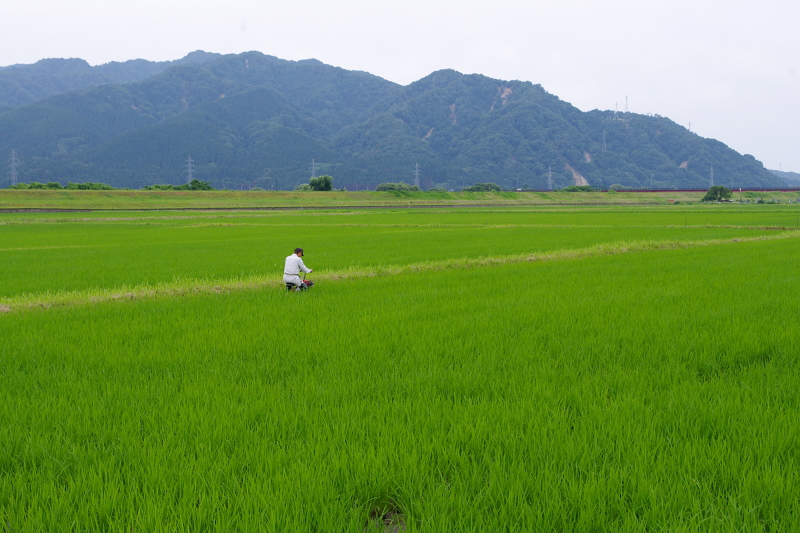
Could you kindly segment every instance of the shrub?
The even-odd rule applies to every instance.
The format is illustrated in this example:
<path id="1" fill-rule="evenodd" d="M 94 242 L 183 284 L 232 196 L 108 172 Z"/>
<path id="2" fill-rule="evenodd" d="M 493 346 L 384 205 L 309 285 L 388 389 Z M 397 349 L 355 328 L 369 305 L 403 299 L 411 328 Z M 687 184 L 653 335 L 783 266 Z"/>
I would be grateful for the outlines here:
<path id="1" fill-rule="evenodd" d="M 498 185 L 492 182 L 487 183 L 476 183 L 469 187 L 463 188 L 462 191 L 467 192 L 497 192 L 502 191 L 502 188 Z"/>
<path id="2" fill-rule="evenodd" d="M 614 191 L 614 192 L 621 191 L 625 191 L 636 190 L 636 188 L 634 187 L 627 186 L 620 184 L 613 184 L 608 187 L 609 192 Z"/>
<path id="3" fill-rule="evenodd" d="M 201 190 L 215 190 L 210 184 L 210 182 L 194 179 L 188 184 L 184 184 L 176 186 L 171 184 L 157 184 L 145 186 L 143 190 L 190 190 L 194 191 Z"/>
<path id="4" fill-rule="evenodd" d="M 68 182 L 67 187 L 65 188 L 72 190 L 113 190 L 116 188 L 107 184 L 98 182 L 90 182 L 78 183 Z"/>
<path id="5" fill-rule="evenodd" d="M 593 192 L 595 191 L 591 186 L 587 185 L 580 185 L 582 186 L 575 185 L 571 185 L 560 190 L 566 192 Z"/>
<path id="6" fill-rule="evenodd" d="M 192 191 L 201 190 L 214 190 L 210 183 L 210 182 L 194 179 L 188 184 L 186 184 L 176 187 L 176 190 L 194 190 Z"/>
<path id="7" fill-rule="evenodd" d="M 421 190 L 418 186 L 414 185 L 413 186 L 403 182 L 395 183 L 391 182 L 388 182 L 380 184 L 376 187 L 376 191 L 419 191 Z"/>
<path id="8" fill-rule="evenodd" d="M 16 185 L 8 187 L 11 189 L 25 190 L 30 189 L 45 189 L 46 185 L 38 182 L 32 182 L 28 183 L 19 183 Z"/>

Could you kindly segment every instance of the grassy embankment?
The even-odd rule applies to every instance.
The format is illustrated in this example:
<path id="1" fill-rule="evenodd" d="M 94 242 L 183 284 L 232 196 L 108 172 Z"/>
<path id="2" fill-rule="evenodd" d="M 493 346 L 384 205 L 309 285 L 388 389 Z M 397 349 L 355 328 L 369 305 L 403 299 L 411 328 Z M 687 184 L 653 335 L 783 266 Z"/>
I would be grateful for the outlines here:
<path id="1" fill-rule="evenodd" d="M 702 196 L 702 192 L 633 193 L 629 192 L 609 193 L 525 192 L 485 193 L 407 192 L 346 192 L 308 193 L 284 191 L 107 191 L 78 191 L 8 190 L 0 190 L 0 209 L 184 209 L 217 208 L 320 207 L 410 205 L 472 205 L 476 204 L 509 205 L 621 204 L 666 204 L 671 200 L 686 202 L 698 202 Z M 800 193 L 767 193 L 771 198 L 797 198 Z"/>
<path id="2" fill-rule="evenodd" d="M 279 290 L 208 294 L 0 315 L 0 522 L 12 531 L 181 530 L 234 531 L 363 531 L 370 518 L 394 509 L 411 531 L 792 531 L 799 515 L 800 413 L 796 288 L 800 240 L 786 238 L 619 255 L 585 255 L 558 261 L 505 264 L 323 283 L 307 294 L 287 294 Z M 154 241 L 152 260 L 156 268 L 168 249 Z M 613 213 L 593 219 L 596 226 L 614 227 Z M 646 234 L 652 221 L 641 211 L 638 227 Z M 424 234 L 408 233 L 413 244 L 425 247 Z M 364 248 L 347 243 L 353 257 Z"/>

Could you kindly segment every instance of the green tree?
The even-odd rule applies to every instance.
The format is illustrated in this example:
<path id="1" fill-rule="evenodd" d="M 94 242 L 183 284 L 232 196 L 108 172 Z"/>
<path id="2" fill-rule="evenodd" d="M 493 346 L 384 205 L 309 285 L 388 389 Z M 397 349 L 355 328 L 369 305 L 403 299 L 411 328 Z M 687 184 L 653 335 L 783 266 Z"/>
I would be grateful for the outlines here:
<path id="1" fill-rule="evenodd" d="M 331 191 L 333 188 L 333 178 L 328 175 L 323 175 L 318 177 L 309 179 L 309 185 L 312 191 Z"/>
<path id="2" fill-rule="evenodd" d="M 731 190 L 726 187 L 722 186 L 714 186 L 710 188 L 700 202 L 718 202 L 726 200 L 731 198 L 732 194 Z"/>

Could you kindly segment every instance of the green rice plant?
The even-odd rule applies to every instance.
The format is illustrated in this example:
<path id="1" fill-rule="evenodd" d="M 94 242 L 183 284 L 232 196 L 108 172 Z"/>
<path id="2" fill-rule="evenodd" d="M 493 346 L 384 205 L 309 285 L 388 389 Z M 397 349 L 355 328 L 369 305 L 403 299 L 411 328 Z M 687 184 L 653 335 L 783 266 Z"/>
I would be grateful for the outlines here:
<path id="1" fill-rule="evenodd" d="M 284 257 L 299 244 L 307 250 L 309 264 L 330 272 L 351 268 L 359 270 L 429 261 L 470 258 L 582 248 L 603 243 L 655 240 L 663 241 L 738 238 L 749 238 L 763 233 L 765 219 L 739 219 L 754 225 L 737 224 L 722 211 L 713 216 L 692 214 L 696 224 L 675 225 L 675 215 L 640 210 L 632 213 L 603 211 L 589 213 L 506 211 L 495 210 L 455 212 L 317 213 L 309 216 L 291 215 L 222 217 L 214 213 L 127 220 L 29 222 L 5 225 L 0 236 L 0 297 L 100 289 L 118 293 L 131 292 L 124 287 L 174 285 L 185 279 L 201 279 L 210 282 L 268 276 L 280 279 Z"/>
<path id="2" fill-rule="evenodd" d="M 409 272 L 440 271 L 524 262 L 541 261 L 560 261 L 599 256 L 717 245 L 743 242 L 798 238 L 800 234 L 793 232 L 782 232 L 769 235 L 760 235 L 755 237 L 727 239 L 709 239 L 697 241 L 637 241 L 599 244 L 587 248 L 549 251 L 527 254 L 484 256 L 473 258 L 453 258 L 401 265 L 380 265 L 366 269 L 352 266 L 344 269 L 318 273 L 314 277 L 319 281 L 336 281 L 402 274 Z M 90 305 L 102 302 L 184 296 L 189 294 L 230 292 L 284 286 L 282 278 L 268 275 L 251 275 L 226 279 L 190 278 L 177 278 L 171 283 L 162 282 L 155 285 L 119 286 L 112 289 L 101 288 L 16 295 L 0 299 L 0 312 L 5 312 L 78 305 Z"/>
<path id="3" fill-rule="evenodd" d="M 798 239 L 784 238 L 722 245 L 654 248 L 634 254 L 593 254 L 557 261 L 520 261 L 446 270 L 415 270 L 322 283 L 304 295 L 265 288 L 0 315 L 0 522 L 13 531 L 77 530 L 363 531 L 377 512 L 390 508 L 403 516 L 409 531 L 781 531 L 793 529 L 800 507 L 797 482 L 800 402 L 795 331 Z"/>

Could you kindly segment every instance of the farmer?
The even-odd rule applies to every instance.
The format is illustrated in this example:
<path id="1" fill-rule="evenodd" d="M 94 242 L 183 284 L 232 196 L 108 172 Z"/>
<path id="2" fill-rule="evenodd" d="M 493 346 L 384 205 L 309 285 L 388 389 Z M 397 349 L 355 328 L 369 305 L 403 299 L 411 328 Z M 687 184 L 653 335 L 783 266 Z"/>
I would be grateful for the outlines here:
<path id="1" fill-rule="evenodd" d="M 308 274 L 314 271 L 305 266 L 302 258 L 304 254 L 302 248 L 296 248 L 293 254 L 288 256 L 285 262 L 284 275 L 283 279 L 286 284 L 291 284 L 296 286 L 296 290 L 300 290 L 305 287 L 302 285 L 302 281 L 299 276 L 300 270 Z"/>

